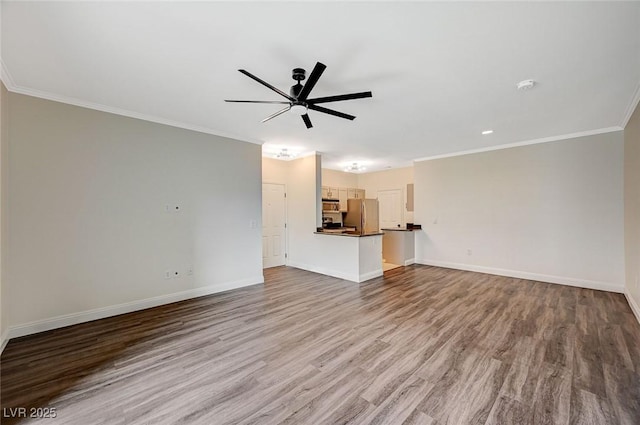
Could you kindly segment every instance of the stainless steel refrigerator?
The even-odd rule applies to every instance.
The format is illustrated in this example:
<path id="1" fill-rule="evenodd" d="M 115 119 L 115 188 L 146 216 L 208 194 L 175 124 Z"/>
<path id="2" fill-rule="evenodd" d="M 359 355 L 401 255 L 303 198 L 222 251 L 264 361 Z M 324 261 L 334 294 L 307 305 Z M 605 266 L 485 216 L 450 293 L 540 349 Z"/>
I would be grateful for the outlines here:
<path id="1" fill-rule="evenodd" d="M 361 234 L 379 233 L 378 199 L 348 199 L 348 210 L 343 221 L 345 227 L 355 227 L 357 232 Z"/>

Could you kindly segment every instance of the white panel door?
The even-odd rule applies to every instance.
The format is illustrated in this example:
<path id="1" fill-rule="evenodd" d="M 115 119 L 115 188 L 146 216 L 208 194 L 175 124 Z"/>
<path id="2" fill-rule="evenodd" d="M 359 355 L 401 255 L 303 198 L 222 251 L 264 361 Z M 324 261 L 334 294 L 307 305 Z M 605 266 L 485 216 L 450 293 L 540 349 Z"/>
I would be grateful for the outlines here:
<path id="1" fill-rule="evenodd" d="M 285 214 L 285 192 L 284 185 L 278 184 L 271 184 L 263 183 L 262 198 L 263 206 L 262 210 L 263 236 L 263 267 L 266 268 L 278 266 L 285 264 L 286 241 Z"/>
<path id="2" fill-rule="evenodd" d="M 402 225 L 403 202 L 402 189 L 394 189 L 390 190 L 378 191 L 379 211 L 380 228 L 394 228 L 399 226 L 397 225 Z"/>

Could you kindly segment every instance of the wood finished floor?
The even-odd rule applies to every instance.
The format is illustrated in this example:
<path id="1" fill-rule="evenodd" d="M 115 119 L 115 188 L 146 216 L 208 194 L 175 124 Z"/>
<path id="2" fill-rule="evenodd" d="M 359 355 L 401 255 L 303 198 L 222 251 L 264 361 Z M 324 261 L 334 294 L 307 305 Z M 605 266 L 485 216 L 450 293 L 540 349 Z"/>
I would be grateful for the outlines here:
<path id="1" fill-rule="evenodd" d="M 2 407 L 56 407 L 56 419 L 27 420 L 3 419 L 2 424 L 302 424 L 595 424 L 640 424 L 640 327 L 622 295 L 502 277 L 424 266 L 413 266 L 389 271 L 382 277 L 362 285 L 286 267 L 265 270 L 265 284 L 65 328 L 10 341 L 1 357 Z"/>

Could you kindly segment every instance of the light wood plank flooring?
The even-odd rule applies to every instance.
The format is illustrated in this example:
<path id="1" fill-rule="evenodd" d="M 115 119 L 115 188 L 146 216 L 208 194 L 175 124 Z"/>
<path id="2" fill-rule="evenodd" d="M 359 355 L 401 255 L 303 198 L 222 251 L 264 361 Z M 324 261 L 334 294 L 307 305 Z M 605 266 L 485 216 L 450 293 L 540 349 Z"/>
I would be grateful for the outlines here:
<path id="1" fill-rule="evenodd" d="M 108 424 L 456 424 L 640 424 L 640 327 L 622 295 L 468 272 L 416 265 L 385 272 L 385 276 L 361 285 L 287 267 L 265 270 L 265 284 L 60 329 L 10 341 L 1 358 L 2 407 L 56 407 L 56 419 L 2 419 L 2 423 L 78 424 L 83 425 Z"/>

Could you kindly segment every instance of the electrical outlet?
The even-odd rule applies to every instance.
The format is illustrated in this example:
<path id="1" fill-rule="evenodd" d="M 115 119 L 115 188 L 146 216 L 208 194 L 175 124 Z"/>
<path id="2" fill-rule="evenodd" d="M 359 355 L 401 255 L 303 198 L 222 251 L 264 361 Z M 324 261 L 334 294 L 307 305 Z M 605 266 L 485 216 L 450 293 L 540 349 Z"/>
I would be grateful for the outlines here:
<path id="1" fill-rule="evenodd" d="M 166 271 L 165 272 L 165 279 L 169 279 L 176 278 L 180 276 L 180 273 L 177 271 L 172 270 L 168 270 Z"/>
<path id="2" fill-rule="evenodd" d="M 467 249 L 467 255 L 470 256 L 472 255 L 472 251 L 471 249 Z"/>
<path id="3" fill-rule="evenodd" d="M 189 267 L 187 270 L 187 274 L 188 276 L 192 276 L 193 274 L 193 267 Z"/>
<path id="4" fill-rule="evenodd" d="M 249 223 L 249 228 L 251 229 L 255 229 L 257 226 L 257 221 L 255 220 L 250 220 Z"/>
<path id="5" fill-rule="evenodd" d="M 165 212 L 168 213 L 177 213 L 181 211 L 182 210 L 182 206 L 178 204 L 166 204 L 165 207 Z"/>

